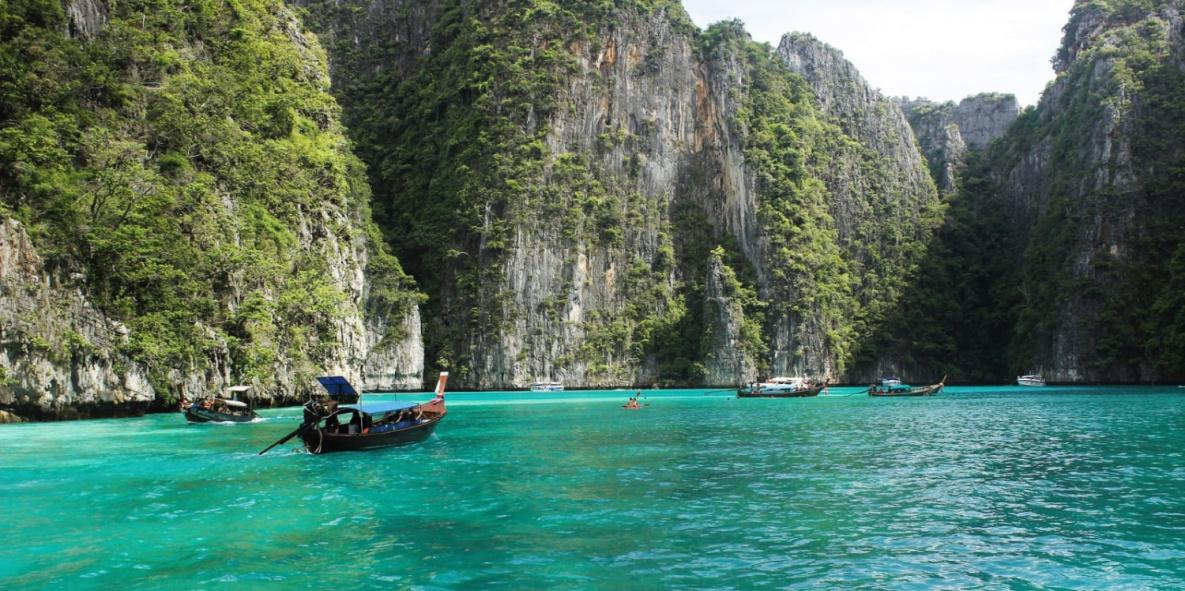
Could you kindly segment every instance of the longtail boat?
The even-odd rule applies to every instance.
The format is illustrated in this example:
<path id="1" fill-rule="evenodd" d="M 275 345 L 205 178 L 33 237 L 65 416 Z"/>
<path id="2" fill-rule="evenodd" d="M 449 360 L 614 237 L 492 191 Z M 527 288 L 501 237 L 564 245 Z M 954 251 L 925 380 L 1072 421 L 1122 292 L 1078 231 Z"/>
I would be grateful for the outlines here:
<path id="1" fill-rule="evenodd" d="M 448 372 L 441 372 L 433 400 L 423 403 L 388 401 L 360 403 L 358 392 L 342 376 L 326 376 L 317 379 L 329 393 L 328 401 L 310 400 L 304 406 L 302 424 L 295 431 L 263 450 L 260 454 L 298 435 L 308 451 L 315 454 L 339 451 L 365 450 L 421 442 L 431 436 L 440 420 L 447 414 L 444 393 Z"/>
<path id="2" fill-rule="evenodd" d="M 189 423 L 223 422 L 249 422 L 259 417 L 253 410 L 252 400 L 248 393 L 251 387 L 243 385 L 228 387 L 228 395 L 221 397 L 208 396 L 199 399 L 188 405 L 182 404 L 182 412 Z M 247 398 L 245 402 L 239 398 Z"/>
<path id="3" fill-rule="evenodd" d="M 932 396 L 941 393 L 944 387 L 946 377 L 939 383 L 927 386 L 913 387 L 902 383 L 900 379 L 893 377 L 886 377 L 881 380 L 881 384 L 869 386 L 868 396 L 881 397 L 913 397 Z"/>
<path id="4" fill-rule="evenodd" d="M 766 382 L 755 382 L 742 387 L 737 390 L 737 398 L 790 398 L 813 397 L 819 396 L 820 392 L 825 388 L 826 384 L 813 383 L 802 377 L 775 377 Z"/>

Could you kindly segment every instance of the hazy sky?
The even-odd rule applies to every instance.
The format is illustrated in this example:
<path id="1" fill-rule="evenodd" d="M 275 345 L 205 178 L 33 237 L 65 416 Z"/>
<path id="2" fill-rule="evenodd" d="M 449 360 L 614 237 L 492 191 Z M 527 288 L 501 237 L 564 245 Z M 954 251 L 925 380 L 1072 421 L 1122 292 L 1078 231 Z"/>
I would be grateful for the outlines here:
<path id="1" fill-rule="evenodd" d="M 740 18 L 754 39 L 776 45 L 785 32 L 804 31 L 841 50 L 871 85 L 892 96 L 923 96 L 936 100 L 955 100 L 984 91 L 1013 92 L 1022 104 L 1034 104 L 1053 74 L 1050 61 L 1058 46 L 1074 0 L 682 0 L 690 16 L 701 27 L 725 19 Z"/>

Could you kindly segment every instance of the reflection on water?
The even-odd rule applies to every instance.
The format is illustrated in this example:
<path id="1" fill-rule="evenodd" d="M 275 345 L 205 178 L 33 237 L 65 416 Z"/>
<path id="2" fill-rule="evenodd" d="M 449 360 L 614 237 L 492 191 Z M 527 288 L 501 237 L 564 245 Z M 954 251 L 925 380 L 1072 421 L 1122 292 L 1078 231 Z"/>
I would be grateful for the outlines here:
<path id="1" fill-rule="evenodd" d="M 6 589 L 128 589 L 254 587 L 447 588 L 991 588 L 1179 589 L 1185 577 L 1185 451 L 1185 395 L 1174 389 L 953 388 L 933 399 L 868 399 L 856 389 L 833 388 L 827 399 L 737 400 L 724 391 L 643 392 L 650 408 L 626 413 L 619 406 L 632 392 L 470 393 L 449 395 L 451 413 L 424 444 L 378 451 L 310 456 L 287 444 L 262 457 L 256 454 L 299 422 L 299 409 L 264 410 L 265 421 L 229 426 L 187 425 L 179 414 L 120 420 L 6 426 L 0 429 L 0 496 L 6 503 L 0 535 L 0 577 Z"/>

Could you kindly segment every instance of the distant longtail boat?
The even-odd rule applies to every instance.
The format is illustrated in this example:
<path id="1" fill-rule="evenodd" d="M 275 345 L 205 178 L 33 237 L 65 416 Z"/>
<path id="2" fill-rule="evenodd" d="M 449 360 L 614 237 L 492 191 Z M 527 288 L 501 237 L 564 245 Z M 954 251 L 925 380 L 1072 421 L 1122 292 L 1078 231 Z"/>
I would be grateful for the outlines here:
<path id="1" fill-rule="evenodd" d="M 826 387 L 826 383 L 814 383 L 803 377 L 775 377 L 766 382 L 756 382 L 742 387 L 737 390 L 737 398 L 791 398 L 816 397 Z"/>
<path id="2" fill-rule="evenodd" d="M 881 380 L 881 384 L 869 386 L 868 396 L 879 397 L 913 397 L 932 396 L 941 393 L 944 387 L 946 376 L 940 383 L 928 386 L 914 387 L 902 383 L 900 379 L 893 377 L 886 377 Z"/>
<path id="3" fill-rule="evenodd" d="M 253 408 L 252 400 L 248 393 L 251 387 L 243 385 L 228 387 L 228 396 L 218 397 L 209 396 L 201 398 L 188 405 L 182 404 L 183 413 L 188 422 L 193 423 L 219 422 L 223 423 L 230 422 L 239 423 L 251 421 L 259 417 Z M 246 402 L 239 400 L 240 397 L 247 398 Z"/>

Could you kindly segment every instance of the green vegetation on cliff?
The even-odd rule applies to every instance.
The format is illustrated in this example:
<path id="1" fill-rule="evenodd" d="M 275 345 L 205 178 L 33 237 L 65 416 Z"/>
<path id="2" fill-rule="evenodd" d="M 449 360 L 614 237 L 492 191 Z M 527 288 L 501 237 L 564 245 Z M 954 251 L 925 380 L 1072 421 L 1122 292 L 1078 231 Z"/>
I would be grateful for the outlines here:
<path id="1" fill-rule="evenodd" d="M 700 383 L 711 340 L 704 316 L 705 278 L 713 248 L 722 247 L 721 263 L 744 309 L 743 348 L 764 372 L 777 361 L 836 373 L 855 357 L 860 339 L 884 322 L 922 248 L 914 239 L 934 226 L 925 196 L 904 187 L 882 154 L 820 114 L 810 87 L 764 44 L 754 43 L 736 21 L 697 31 L 677 2 L 461 2 L 375 4 L 358 0 L 304 2 L 308 21 L 328 44 L 347 124 L 371 175 L 377 215 L 390 243 L 428 294 L 427 362 L 454 371 L 462 383 L 504 383 L 558 370 L 582 376 L 588 386 L 656 379 L 664 383 Z M 720 169 L 752 180 L 758 199 L 746 252 L 718 214 L 721 204 L 735 200 L 713 177 Z M 833 211 L 860 211 L 859 227 L 841 236 Z M 631 93 L 630 85 L 671 93 L 667 104 L 652 104 Z M 827 183 L 848 183 L 854 175 L 862 181 L 841 204 Z M 740 148 L 744 162 L 718 161 L 715 150 Z M 723 141 L 708 130 L 717 117 L 731 130 Z M 655 120 L 656 111 L 698 117 L 691 121 Z M 698 92 L 731 93 L 719 105 Z M 700 142 L 735 141 L 740 145 L 694 147 Z M 680 71 L 664 71 L 673 53 Z M 893 227 L 882 226 L 878 215 L 894 219 Z M 663 160 L 648 170 L 648 155 Z M 651 180 L 661 168 L 662 187 Z"/>
<path id="2" fill-rule="evenodd" d="M 279 0 L 150 0 L 101 4 L 96 23 L 72 21 L 59 0 L 6 0 L 0 14 L 0 213 L 25 221 L 49 266 L 62 277 L 80 271 L 85 277 L 83 288 L 103 312 L 129 325 L 131 337 L 122 352 L 148 367 L 159 392 L 173 392 L 172 372 L 215 367 L 269 385 L 280 365 L 300 375 L 320 372 L 318 365 L 338 344 L 341 306 L 351 296 L 332 281 L 327 252 L 366 244 L 376 304 L 400 311 L 419 299 L 397 261 L 382 247 L 369 213 L 370 194 L 362 164 L 350 152 L 329 87 L 323 52 Z M 341 244 L 321 244 L 327 237 Z"/>
<path id="3" fill-rule="evenodd" d="M 575 251 L 587 246 L 629 251 L 639 237 L 630 229 L 666 216 L 657 202 L 630 189 L 627 181 L 599 171 L 591 153 L 553 153 L 545 143 L 548 119 L 556 112 L 563 83 L 576 73 L 575 45 L 588 40 L 615 11 L 665 12 L 688 32 L 694 28 L 676 1 L 577 2 L 524 1 L 473 4 L 454 0 L 436 5 L 428 31 L 432 51 L 403 64 L 407 47 L 388 47 L 382 41 L 357 49 L 349 32 L 333 35 L 334 23 L 351 22 L 351 7 L 324 2 L 306 2 L 310 21 L 326 33 L 341 77 L 338 90 L 350 108 L 346 116 L 361 155 L 370 165 L 377 217 L 391 242 L 425 290 L 431 295 L 426 333 L 427 363 L 452 370 L 465 380 L 482 346 L 515 319 L 514 294 L 504 290 L 504 267 L 513 249 L 514 230 L 528 224 L 553 227 L 562 238 L 560 248 Z M 628 308 L 615 315 L 593 314 L 584 325 L 587 337 L 576 358 L 558 359 L 560 365 L 577 361 L 588 362 L 590 375 L 607 383 L 629 381 L 622 360 L 638 361 L 673 303 L 669 275 L 673 267 L 669 227 L 655 261 L 628 261 L 623 285 Z M 608 130 L 597 141 L 603 148 L 630 140 L 622 130 Z M 377 76 L 358 75 L 384 50 L 388 59 Z"/>
<path id="4" fill-rule="evenodd" d="M 1185 226 L 1185 55 L 1171 21 L 1160 14 L 1161 8 L 1185 9 L 1179 0 L 1089 0 L 1076 3 L 1055 63 L 1060 74 L 1041 104 L 1022 114 L 999 143 L 968 161 L 960 194 L 955 198 L 939 243 L 932 251 L 926 276 L 950 295 L 927 294 L 920 282 L 902 316 L 930 320 L 944 328 L 924 331 L 899 348 L 918 351 L 918 366 L 947 368 L 956 380 L 1000 380 L 1016 373 L 1044 368 L 1089 381 L 1177 380 L 1185 376 L 1182 268 L 1181 228 Z"/>
<path id="5" fill-rule="evenodd" d="M 739 21 L 714 24 L 702 37 L 703 51 L 709 53 L 738 52 L 746 65 L 748 83 L 741 108 L 734 123 L 744 138 L 743 148 L 747 163 L 756 177 L 760 203 L 758 212 L 767 241 L 767 263 L 770 270 L 770 316 L 790 316 L 801 340 L 814 331 L 825 335 L 828 352 L 837 360 L 840 372 L 852 353 L 856 304 L 848 262 L 844 260 L 835 226 L 829 211 L 830 192 L 811 166 L 825 166 L 829 144 L 838 142 L 841 131 L 822 122 L 807 84 L 775 56 L 770 45 L 752 42 Z"/>

